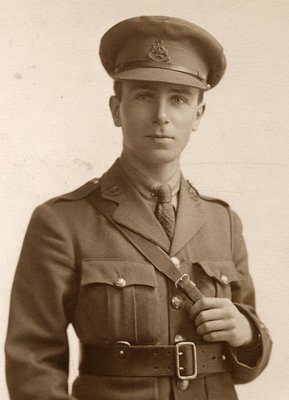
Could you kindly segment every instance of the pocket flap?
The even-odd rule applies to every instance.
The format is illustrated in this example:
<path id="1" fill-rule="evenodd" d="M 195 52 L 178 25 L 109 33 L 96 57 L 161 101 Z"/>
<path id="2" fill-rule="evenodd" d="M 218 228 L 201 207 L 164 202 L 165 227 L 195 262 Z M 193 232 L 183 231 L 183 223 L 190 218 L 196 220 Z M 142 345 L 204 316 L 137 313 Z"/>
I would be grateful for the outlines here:
<path id="1" fill-rule="evenodd" d="M 233 262 L 229 260 L 221 261 L 216 261 L 207 260 L 203 261 L 198 261 L 195 263 L 200 265 L 207 275 L 218 280 L 221 284 L 226 285 L 232 282 L 244 280 L 244 276 L 238 272 Z"/>
<path id="2" fill-rule="evenodd" d="M 144 285 L 153 287 L 157 287 L 158 285 L 154 267 L 151 264 L 144 262 L 131 261 L 115 259 L 83 259 L 81 265 L 81 285 L 85 285 L 93 283 L 99 283 L 112 285 L 120 289 L 132 285 Z"/>

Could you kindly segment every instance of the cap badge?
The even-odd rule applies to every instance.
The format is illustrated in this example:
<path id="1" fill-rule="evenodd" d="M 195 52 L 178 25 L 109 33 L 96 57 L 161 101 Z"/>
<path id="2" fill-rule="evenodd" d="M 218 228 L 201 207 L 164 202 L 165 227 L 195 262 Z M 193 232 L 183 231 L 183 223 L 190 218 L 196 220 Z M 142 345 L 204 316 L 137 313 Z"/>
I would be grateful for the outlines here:
<path id="1" fill-rule="evenodd" d="M 151 49 L 148 54 L 149 58 L 154 61 L 159 62 L 168 62 L 170 61 L 170 57 L 168 54 L 168 50 L 165 48 L 163 40 L 160 40 L 153 43 Z"/>

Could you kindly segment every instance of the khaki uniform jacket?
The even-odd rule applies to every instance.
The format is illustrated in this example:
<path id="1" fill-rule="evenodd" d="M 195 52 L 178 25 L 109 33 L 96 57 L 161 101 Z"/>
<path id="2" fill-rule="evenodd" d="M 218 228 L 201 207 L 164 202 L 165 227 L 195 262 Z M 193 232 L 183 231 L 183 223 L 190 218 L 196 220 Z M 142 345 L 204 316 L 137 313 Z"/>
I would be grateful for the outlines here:
<path id="1" fill-rule="evenodd" d="M 182 178 L 180 191 L 175 233 L 171 246 L 161 226 L 116 163 L 99 181 L 92 181 L 72 193 L 50 200 L 36 209 L 31 219 L 24 242 L 13 286 L 9 324 L 6 344 L 8 388 L 12 400 L 119 400 L 123 399 L 146 400 L 232 400 L 237 398 L 233 384 L 247 382 L 258 376 L 267 364 L 271 347 L 271 341 L 266 329 L 257 316 L 254 309 L 254 290 L 248 270 L 247 257 L 240 220 L 227 204 L 220 201 L 201 198 L 188 182 Z M 261 354 L 252 368 L 238 360 L 235 352 L 231 349 L 232 371 L 200 377 L 191 382 L 187 390 L 180 390 L 175 379 L 167 377 L 101 377 L 90 375 L 80 375 L 74 383 L 72 395 L 68 394 L 67 384 L 69 351 L 66 331 L 69 324 L 73 325 L 80 342 L 87 344 L 112 344 L 120 340 L 135 344 L 149 345 L 174 344 L 177 335 L 196 343 L 204 343 L 184 310 L 174 308 L 171 302 L 172 297 L 176 295 L 184 296 L 133 247 L 112 224 L 96 210 L 88 199 L 93 200 L 98 192 L 114 222 L 124 226 L 152 241 L 181 262 L 181 272 L 188 274 L 206 296 L 230 298 L 256 327 L 261 336 Z M 127 284 L 123 287 L 116 287 L 115 282 L 122 277 Z"/>

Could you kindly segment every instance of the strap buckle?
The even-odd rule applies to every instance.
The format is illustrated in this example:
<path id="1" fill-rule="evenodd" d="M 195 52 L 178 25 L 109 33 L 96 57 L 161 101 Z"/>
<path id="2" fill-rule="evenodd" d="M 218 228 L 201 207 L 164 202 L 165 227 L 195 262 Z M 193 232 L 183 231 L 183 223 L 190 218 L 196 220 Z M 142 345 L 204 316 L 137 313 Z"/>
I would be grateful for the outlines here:
<path id="1" fill-rule="evenodd" d="M 182 276 L 175 281 L 175 286 L 178 290 L 179 288 L 179 282 L 181 282 L 185 279 L 189 279 L 189 278 L 188 274 L 183 274 Z"/>
<path id="2" fill-rule="evenodd" d="M 197 354 L 196 347 L 195 343 L 191 342 L 180 342 L 176 344 L 176 371 L 178 379 L 183 380 L 192 380 L 196 378 L 197 376 Z M 184 355 L 184 351 L 182 351 L 182 346 L 191 346 L 193 359 L 193 374 L 189 375 L 185 375 L 181 372 L 184 371 L 185 367 L 181 365 L 182 363 L 181 356 Z"/>

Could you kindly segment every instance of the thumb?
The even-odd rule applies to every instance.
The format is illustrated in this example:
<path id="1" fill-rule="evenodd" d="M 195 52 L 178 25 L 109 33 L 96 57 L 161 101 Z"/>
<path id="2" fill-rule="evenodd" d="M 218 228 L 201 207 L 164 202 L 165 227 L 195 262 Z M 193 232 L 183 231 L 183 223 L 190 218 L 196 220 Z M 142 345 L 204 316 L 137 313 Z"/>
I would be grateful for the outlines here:
<path id="1" fill-rule="evenodd" d="M 188 313 L 190 319 L 194 319 L 196 317 L 196 313 L 194 305 L 190 300 L 186 299 L 183 305 L 183 309 Z"/>

